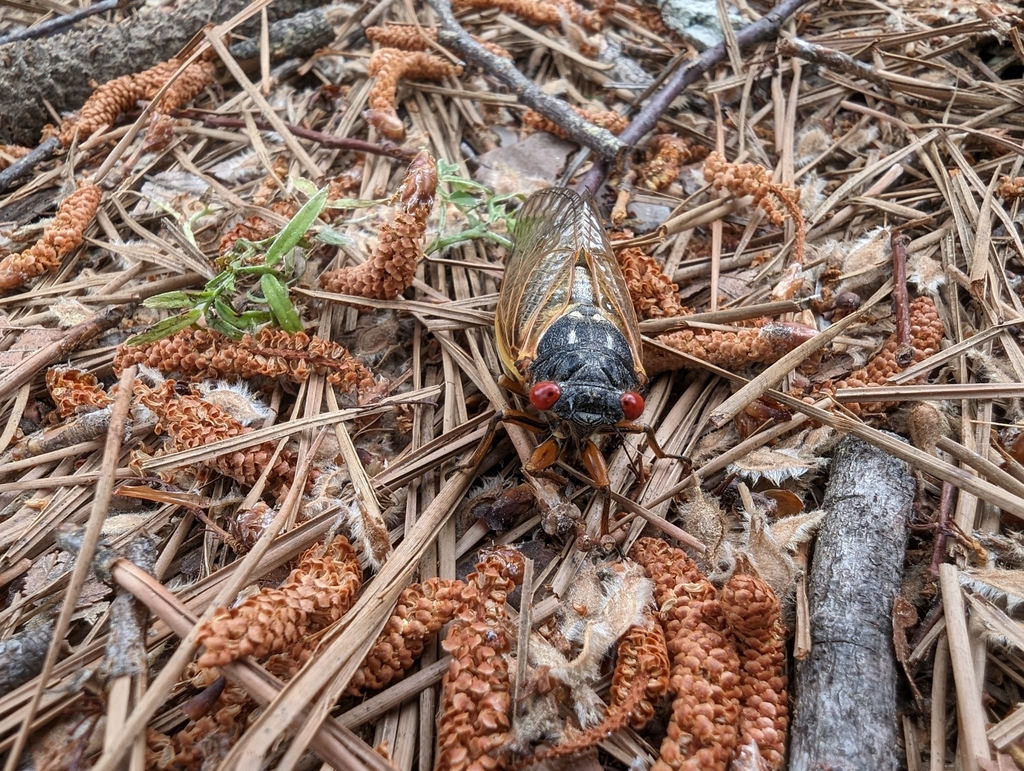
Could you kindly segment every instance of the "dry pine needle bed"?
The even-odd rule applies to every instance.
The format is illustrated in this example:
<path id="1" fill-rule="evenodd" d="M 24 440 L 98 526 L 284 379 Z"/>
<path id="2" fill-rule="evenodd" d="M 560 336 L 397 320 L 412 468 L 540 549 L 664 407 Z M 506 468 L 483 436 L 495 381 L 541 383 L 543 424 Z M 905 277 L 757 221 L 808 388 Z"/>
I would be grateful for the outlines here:
<path id="1" fill-rule="evenodd" d="M 826 768 L 1023 769 L 1024 409 L 1022 200 L 1024 196 L 1024 16 L 1009 2 L 712 3 L 703 19 L 676 6 L 602 0 L 435 0 L 333 5 L 270 25 L 260 3 L 198 29 L 186 50 L 152 51 L 48 125 L 20 125 L 36 144 L 0 146 L 0 751 L 5 771 L 236 769 L 634 769 L 732 771 Z M 149 25 L 162 10 L 104 11 L 44 40 L 0 43 L 0 82 L 33 45 L 70 50 L 119 25 Z M 622 369 L 581 353 L 611 321 L 622 342 Z M 36 23 L 52 9 L 31 3 L 9 8 L 0 36 Z M 561 296 L 606 292 L 597 317 L 557 310 Z M 599 369 L 618 390 L 610 403 L 570 378 Z M 559 328 L 553 362 L 575 361 L 567 378 L 548 377 L 543 333 Z"/>

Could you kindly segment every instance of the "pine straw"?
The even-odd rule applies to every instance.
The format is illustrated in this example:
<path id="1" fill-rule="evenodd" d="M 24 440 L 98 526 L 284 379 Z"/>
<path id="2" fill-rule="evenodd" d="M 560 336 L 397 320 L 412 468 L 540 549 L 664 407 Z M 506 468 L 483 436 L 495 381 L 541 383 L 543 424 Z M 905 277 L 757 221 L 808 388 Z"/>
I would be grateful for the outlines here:
<path id="1" fill-rule="evenodd" d="M 316 375 L 296 395 L 277 390 L 271 401 L 284 412 L 254 432 L 193 450 L 148 457 L 129 469 L 131 447 L 156 445 L 145 425 L 118 448 L 119 419 L 111 418 L 110 441 L 94 436 L 31 458 L 0 455 L 0 536 L 0 641 L 37 616 L 60 614 L 43 673 L 0 699 L 0 753 L 34 739 L 68 711 L 105 711 L 109 723 L 96 769 L 111 771 L 130 747 L 131 769 L 140 769 L 144 726 L 179 724 L 176 680 L 192 655 L 190 636 L 200 616 L 325 537 L 335 524 L 334 508 L 296 526 L 294 512 L 283 505 L 272 532 L 240 560 L 194 514 L 226 521 L 260 497 L 261 485 L 238 494 L 221 481 L 196 490 L 160 491 L 157 502 L 137 507 L 114 486 L 121 479 L 171 471 L 262 442 L 297 440 L 307 465 L 314 434 L 337 427 L 346 459 L 354 459 L 360 427 L 399 404 L 413 406 L 411 438 L 375 476 L 360 474 L 339 505 L 356 499 L 373 512 L 387 508 L 395 490 L 409 490 L 403 513 L 391 524 L 394 549 L 350 613 L 324 636 L 316 663 L 284 686 L 251 662 L 230 664 L 230 672 L 256 700 L 268 706 L 232 751 L 225 768 L 251 767 L 270 751 L 283 769 L 294 769 L 309 748 L 333 768 L 390 767 L 371 747 L 386 739 L 393 759 L 432 753 L 436 689 L 448 659 L 429 649 L 417 673 L 362 702 L 329 714 L 402 590 L 414 576 L 453 576 L 457 560 L 491 537 L 477 526 L 458 537 L 454 520 L 479 468 L 458 468 L 484 437 L 491 409 L 506 406 L 490 329 L 501 266 L 497 253 L 471 243 L 422 265 L 409 299 L 373 302 L 305 289 L 295 292 L 317 334 L 335 340 L 369 309 L 389 309 L 414 323 L 406 390 L 370 406 L 340 406 Z M 1024 383 L 1024 357 L 1015 335 L 1024 305 L 1005 268 L 1021 275 L 1020 200 L 1004 201 L 997 192 L 1001 179 L 1020 175 L 1023 162 L 1019 80 L 998 80 L 998 72 L 1022 64 L 1020 48 L 992 43 L 993 22 L 966 14 L 942 28 L 926 8 L 857 2 L 807 7 L 797 30 L 802 40 L 858 58 L 867 70 L 776 57 L 774 43 L 736 54 L 686 93 L 692 108 L 663 116 L 670 127 L 725 151 L 730 160 L 764 163 L 780 186 L 799 186 L 821 173 L 828 185 L 818 201 L 806 191 L 808 266 L 830 238 L 846 245 L 880 225 L 901 227 L 910 236 L 909 255 L 936 260 L 946 283 L 936 289 L 947 334 L 944 349 L 876 388 L 841 391 L 810 405 L 787 394 L 795 365 L 830 341 L 875 346 L 870 320 L 888 314 L 889 285 L 856 313 L 753 378 L 705 366 L 695 374 L 666 374 L 653 382 L 646 415 L 667 453 L 702 454 L 692 474 L 674 461 L 654 460 L 646 483 L 635 486 L 635 457 L 650 457 L 643 436 L 628 436 L 608 457 L 612 495 L 632 541 L 650 523 L 682 539 L 672 500 L 689 487 L 715 488 L 730 464 L 815 422 L 856 435 L 910 462 L 922 475 L 921 510 L 938 507 L 937 479 L 957 489 L 951 520 L 962 533 L 982 536 L 1003 530 L 998 511 L 1024 520 L 1024 487 L 1018 467 L 1005 467 L 991 436 Z M 276 82 L 265 62 L 261 75 L 275 90 L 267 97 L 220 42 L 234 21 L 208 34 L 194 55 L 210 47 L 230 76 L 212 110 L 248 120 L 247 128 L 214 130 L 183 121 L 169 147 L 153 157 L 136 155 L 147 112 L 78 146 L 74 172 L 104 184 L 125 161 L 124 180 L 107 189 L 85 250 L 30 287 L 3 298 L 0 386 L 0 452 L 7 451 L 43 392 L 44 371 L 66 361 L 112 382 L 110 364 L 121 318 L 142 319 L 137 302 L 173 288 L 196 288 L 215 273 L 209 235 L 192 248 L 165 214 L 136 215 L 142 181 L 159 171 L 195 175 L 212 188 L 212 198 L 240 215 L 285 221 L 251 199 L 275 159 L 287 162 L 288 175 L 317 180 L 351 165 L 351 155 L 294 138 L 283 126 L 308 121 L 337 136 L 360 134 L 367 79 L 354 74 L 344 112 L 330 123 L 293 79 Z M 805 312 L 804 296 L 780 301 L 769 296 L 791 259 L 793 227 L 773 228 L 743 201 L 711 197 L 702 183 L 640 196 L 674 210 L 656 231 L 625 242 L 656 247 L 688 303 L 710 313 L 644 322 L 645 334 Z M 904 720 L 907 747 L 928 748 L 933 769 L 953 758 L 945 717 L 957 714 L 965 767 L 978 768 L 974 754 L 1006 749 L 1024 737 L 1024 717 L 1009 710 L 1019 699 L 1020 657 L 988 654 L 1007 675 L 999 690 L 986 689 L 977 667 L 984 625 L 1022 648 L 1020 630 L 1001 608 L 959 588 L 967 550 L 955 545 L 935 587 L 946 615 L 922 633 L 908 659 L 931 698 L 932 722 Z M 101 665 L 108 636 L 103 605 L 92 623 L 71 614 L 86 577 L 83 566 L 46 584 L 20 585 L 32 567 L 58 554 L 52 534 L 62 524 L 83 524 L 91 552 L 110 494 L 130 526 L 105 536 L 116 550 L 143 531 L 161 535 L 155 578 L 120 560 L 111 571 L 153 614 L 146 643 L 161 665 L 113 689 L 105 705 L 90 703 L 78 675 Z M 459 147 L 496 119 L 516 124 L 520 108 L 508 95 L 485 93 L 475 75 L 455 82 L 403 86 L 409 136 L 469 173 Z M 538 84 L 562 78 L 567 94 L 599 98 L 608 64 L 504 15 L 471 14 L 522 62 L 532 58 Z M 844 402 L 947 400 L 955 405 L 956 439 L 942 438 L 934 453 L 908 445 L 843 411 Z M 731 434 L 706 453 L 700 440 L 765 394 L 793 410 L 795 417 L 743 439 Z M 530 621 L 536 627 L 555 610 L 547 586 L 562 595 L 585 559 L 569 543 L 550 566 L 538 565 Z M 656 73 L 681 46 L 615 13 L 605 28 L 643 45 L 639 61 Z M 0 200 L 3 211 L 38 194 L 44 210 L 73 171 L 65 158 Z M 523 429 L 513 426 L 479 466 L 515 475 L 535 443 Z M 395 189 L 404 169 L 390 159 L 366 154 L 359 196 L 371 198 Z M 210 169 L 249 147 L 261 180 L 221 182 Z M 605 752 L 623 762 L 657 755 L 642 737 L 622 732 L 601 743 Z M 585 490 L 572 501 L 592 532 L 601 520 L 604 496 Z M 410 4 L 391 3 L 381 15 L 364 6 L 374 20 L 411 23 Z M 563 490 L 538 478 L 539 491 L 554 505 L 564 505 Z M 536 516 L 500 538 L 511 543 L 538 529 Z M 829 127 L 804 157 L 795 152 L 810 130 Z M 621 112 L 640 92 L 609 88 Z M 258 131 L 250 116 L 276 127 L 279 139 Z M 183 572 L 184 557 L 200 565 L 198 579 Z M 901 386 L 925 375 L 940 383 Z M 350 62 L 370 53 L 346 50 Z"/>

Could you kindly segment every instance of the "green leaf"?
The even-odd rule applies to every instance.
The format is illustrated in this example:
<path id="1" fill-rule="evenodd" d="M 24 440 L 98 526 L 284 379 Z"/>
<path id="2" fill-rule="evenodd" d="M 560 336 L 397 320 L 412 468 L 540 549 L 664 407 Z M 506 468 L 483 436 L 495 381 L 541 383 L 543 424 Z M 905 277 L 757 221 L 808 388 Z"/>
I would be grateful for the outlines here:
<path id="1" fill-rule="evenodd" d="M 260 285 L 269 307 L 280 327 L 286 331 L 294 333 L 302 331 L 303 327 L 297 312 L 288 295 L 288 289 L 276 275 L 268 273 L 261 277 Z"/>
<path id="2" fill-rule="evenodd" d="M 147 298 L 143 301 L 143 305 L 148 308 L 171 309 L 191 308 L 195 305 L 196 299 L 194 293 L 188 293 L 181 291 L 173 291 L 160 294 Z"/>
<path id="3" fill-rule="evenodd" d="M 231 306 L 220 297 L 214 299 L 213 306 L 217 316 L 224 320 L 225 322 L 237 327 L 241 327 L 241 320 L 239 316 Z"/>
<path id="4" fill-rule="evenodd" d="M 326 204 L 328 192 L 328 188 L 324 187 L 300 209 L 285 228 L 278 235 L 267 251 L 264 259 L 265 265 L 275 265 L 288 252 L 295 247 L 308 229 L 319 216 Z"/>
<path id="5" fill-rule="evenodd" d="M 305 194 L 308 198 L 312 198 L 317 194 L 318 190 L 314 183 L 307 179 L 300 177 L 291 177 L 290 180 L 296 189 Z"/>
<path id="6" fill-rule="evenodd" d="M 332 228 L 321 228 L 317 234 L 316 240 L 329 245 L 336 246 L 350 246 L 354 245 L 354 240 L 346 235 Z"/>
<path id="7" fill-rule="evenodd" d="M 240 329 L 217 316 L 213 315 L 207 315 L 206 322 L 210 328 L 219 333 L 235 340 L 240 339 L 246 331 Z"/>
<path id="8" fill-rule="evenodd" d="M 269 311 L 259 311 L 246 311 L 238 315 L 239 322 L 239 326 L 244 329 L 251 329 L 257 326 L 271 322 L 273 319 L 273 314 Z"/>
<path id="9" fill-rule="evenodd" d="M 475 208 L 479 203 L 478 199 L 469 193 L 461 192 L 457 192 L 448 197 L 450 202 L 461 209 L 468 209 Z"/>
<path id="10" fill-rule="evenodd" d="M 202 312 L 197 309 L 161 321 L 151 327 L 148 331 L 132 337 L 126 341 L 128 345 L 140 345 L 152 343 L 174 334 L 193 325 L 201 317 Z"/>
<path id="11" fill-rule="evenodd" d="M 225 270 L 218 274 L 206 284 L 204 293 L 210 295 L 216 295 L 223 292 L 233 292 L 235 288 L 235 280 L 234 273 L 230 270 Z"/>

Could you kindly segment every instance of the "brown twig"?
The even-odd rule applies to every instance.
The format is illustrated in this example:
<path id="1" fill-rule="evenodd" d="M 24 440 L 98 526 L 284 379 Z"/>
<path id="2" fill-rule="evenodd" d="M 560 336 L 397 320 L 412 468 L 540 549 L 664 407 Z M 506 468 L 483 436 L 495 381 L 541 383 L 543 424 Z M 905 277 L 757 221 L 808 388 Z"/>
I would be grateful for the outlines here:
<path id="1" fill-rule="evenodd" d="M 125 307 L 107 310 L 67 330 L 61 338 L 50 343 L 24 359 L 0 377 L 0 400 L 5 399 L 24 384 L 31 381 L 38 373 L 54 362 L 67 356 L 81 345 L 120 323 L 125 313 Z"/>
<path id="2" fill-rule="evenodd" d="M 38 163 L 42 163 L 50 159 L 61 145 L 59 137 L 53 136 L 43 141 L 27 155 L 19 159 L 0 173 L 0 192 L 5 191 L 20 179 L 30 174 Z"/>
<path id="3" fill-rule="evenodd" d="M 715 46 L 708 49 L 688 67 L 677 69 L 636 115 L 628 127 L 618 137 L 624 147 L 631 148 L 644 136 L 655 128 L 658 120 L 678 95 L 713 67 L 726 59 L 727 52 L 724 40 Z M 785 0 L 760 19 L 746 26 L 736 34 L 736 44 L 740 51 L 760 42 L 776 37 L 783 23 L 810 0 Z M 577 185 L 577 190 L 595 192 L 599 188 L 608 172 L 607 161 L 612 159 L 602 156 L 602 160 L 594 164 Z"/>
<path id="4" fill-rule="evenodd" d="M 431 0 L 431 4 L 438 16 L 441 26 L 437 33 L 440 44 L 478 66 L 491 76 L 508 86 L 519 101 L 559 124 L 564 129 L 571 140 L 592 149 L 603 159 L 610 161 L 615 159 L 626 146 L 605 129 L 597 127 L 576 115 L 567 104 L 542 92 L 534 83 L 521 74 L 513 63 L 490 52 L 467 33 L 455 18 L 450 0 Z"/>
<path id="5" fill-rule="evenodd" d="M 290 124 L 284 124 L 294 136 L 316 142 L 323 147 L 369 153 L 410 162 L 416 153 L 404 149 L 388 141 L 379 144 L 352 138 L 335 136 L 303 127 Z M 247 125 L 244 119 L 212 114 L 197 110 L 175 110 L 170 113 L 171 117 L 199 120 L 207 126 L 215 128 L 243 128 Z M 259 130 L 276 131 L 268 122 L 256 119 L 253 123 Z"/>
<path id="6" fill-rule="evenodd" d="M 891 245 L 894 268 L 894 281 L 893 296 L 895 305 L 896 325 L 896 361 L 902 368 L 912 361 L 914 354 L 910 315 L 910 303 L 907 286 L 907 271 L 906 266 L 908 237 L 894 229 L 891 238 Z"/>
<path id="7" fill-rule="evenodd" d="M 956 488 L 947 481 L 942 484 L 939 507 L 936 512 L 936 519 L 934 523 L 935 531 L 933 554 L 929 566 L 929 574 L 938 576 L 939 566 L 945 560 L 945 549 L 949 534 L 947 524 L 953 505 Z"/>
<path id="8" fill-rule="evenodd" d="M 817 64 L 875 83 L 883 87 L 888 93 L 888 86 L 887 82 L 874 67 L 859 61 L 842 52 L 805 41 L 799 38 L 786 38 L 779 41 L 777 48 L 779 54 L 796 57 Z"/>
<path id="9" fill-rule="evenodd" d="M 93 5 L 73 11 L 25 29 L 0 37 L 0 46 L 23 40 L 43 38 L 62 31 L 84 19 L 97 14 L 107 12 L 121 7 L 126 9 L 136 3 L 123 3 L 119 0 L 102 0 Z"/>

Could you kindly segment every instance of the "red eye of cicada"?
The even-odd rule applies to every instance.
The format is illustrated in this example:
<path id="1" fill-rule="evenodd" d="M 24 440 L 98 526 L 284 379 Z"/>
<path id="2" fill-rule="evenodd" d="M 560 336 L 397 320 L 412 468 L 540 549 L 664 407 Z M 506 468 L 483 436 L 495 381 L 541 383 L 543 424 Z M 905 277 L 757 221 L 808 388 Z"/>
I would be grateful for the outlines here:
<path id="1" fill-rule="evenodd" d="M 551 409 L 561 396 L 561 390 L 557 383 L 550 381 L 544 381 L 536 384 L 531 388 L 529 396 L 531 404 L 537 409 L 543 411 Z"/>
<path id="2" fill-rule="evenodd" d="M 620 402 L 626 419 L 632 421 L 640 417 L 644 409 L 645 404 L 643 398 L 639 393 L 632 391 L 627 391 L 621 397 Z"/>

